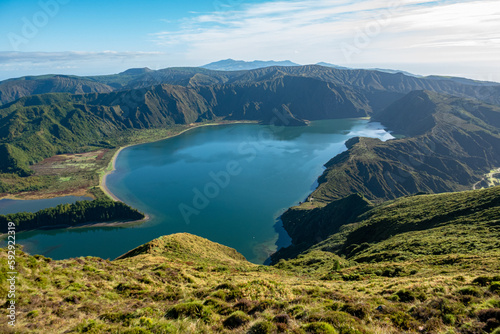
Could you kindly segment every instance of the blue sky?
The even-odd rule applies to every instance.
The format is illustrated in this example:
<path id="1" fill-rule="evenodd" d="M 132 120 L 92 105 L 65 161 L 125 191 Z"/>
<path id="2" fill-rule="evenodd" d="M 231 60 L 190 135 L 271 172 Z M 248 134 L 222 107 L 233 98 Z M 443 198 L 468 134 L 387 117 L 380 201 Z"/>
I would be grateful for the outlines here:
<path id="1" fill-rule="evenodd" d="M 425 75 L 432 74 L 463 76 L 481 80 L 500 81 L 500 1 L 494 0 L 433 1 L 429 0 L 307 0 L 270 1 L 232 0 L 161 1 L 29 0 L 0 0 L 0 80 L 30 74 L 58 73 L 84 75 L 117 73 L 132 67 L 149 67 L 155 69 L 177 66 L 198 66 L 217 60 L 229 58 L 245 60 L 289 60 L 302 64 L 309 64 L 323 61 L 349 67 L 371 68 L 376 67 L 399 69 Z"/>

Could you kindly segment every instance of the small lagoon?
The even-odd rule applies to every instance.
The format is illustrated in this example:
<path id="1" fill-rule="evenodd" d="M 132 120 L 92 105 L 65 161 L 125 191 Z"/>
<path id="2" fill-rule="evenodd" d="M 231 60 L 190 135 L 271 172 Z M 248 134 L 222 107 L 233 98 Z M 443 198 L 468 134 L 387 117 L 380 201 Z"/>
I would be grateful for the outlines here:
<path id="1" fill-rule="evenodd" d="M 54 207 L 60 204 L 67 204 L 74 203 L 78 201 L 89 200 L 93 199 L 89 197 L 79 196 L 66 196 L 48 199 L 30 200 L 0 199 L 0 215 L 3 215 L 21 212 L 36 212 L 43 209 Z"/>

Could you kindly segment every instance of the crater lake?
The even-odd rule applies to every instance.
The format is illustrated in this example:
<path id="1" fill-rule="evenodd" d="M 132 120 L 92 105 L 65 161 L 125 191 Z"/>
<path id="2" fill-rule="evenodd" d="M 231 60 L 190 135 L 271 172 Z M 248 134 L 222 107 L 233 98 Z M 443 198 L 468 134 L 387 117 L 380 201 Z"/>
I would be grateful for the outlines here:
<path id="1" fill-rule="evenodd" d="M 252 262 L 261 264 L 280 247 L 289 245 L 290 241 L 278 218 L 286 209 L 303 201 L 317 186 L 317 179 L 323 171 L 325 163 L 346 149 L 344 142 L 355 136 L 375 137 L 384 140 L 393 138 L 380 124 L 364 119 L 338 119 L 311 122 L 307 127 L 278 127 L 254 124 L 239 124 L 197 127 L 178 136 L 157 142 L 133 146 L 123 149 L 116 159 L 115 171 L 106 177 L 107 188 L 121 200 L 151 217 L 146 223 L 101 227 L 91 227 L 24 232 L 17 234 L 17 243 L 24 245 L 24 250 L 32 254 L 40 254 L 56 259 L 83 256 L 95 256 L 112 259 L 140 245 L 163 235 L 181 232 L 188 232 L 234 248 Z"/>

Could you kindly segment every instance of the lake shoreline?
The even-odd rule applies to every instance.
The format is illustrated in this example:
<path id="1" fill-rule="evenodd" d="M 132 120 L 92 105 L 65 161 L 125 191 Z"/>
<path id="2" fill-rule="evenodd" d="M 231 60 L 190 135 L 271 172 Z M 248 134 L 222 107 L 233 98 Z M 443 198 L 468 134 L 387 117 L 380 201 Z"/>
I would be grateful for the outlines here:
<path id="1" fill-rule="evenodd" d="M 170 213 L 151 216 L 138 221 L 130 221 L 87 223 L 77 226 L 60 225 L 47 227 L 56 230 L 46 237 L 27 233 L 25 239 L 38 241 L 39 245 L 33 248 L 34 252 L 46 248 L 61 238 L 59 244 L 65 246 L 56 252 L 63 259 L 66 247 L 73 252 L 77 246 L 65 241 L 65 231 L 82 227 L 97 227 L 94 238 L 104 244 L 109 236 L 119 236 L 120 246 L 124 248 L 138 237 L 166 235 L 183 230 L 232 247 L 256 263 L 267 264 L 270 255 L 281 248 L 290 245 L 289 236 L 279 219 L 283 211 L 299 203 L 318 187 L 317 180 L 324 168 L 324 163 L 344 150 L 343 139 L 354 135 L 381 136 L 378 127 L 368 126 L 365 119 L 354 118 L 311 122 L 311 126 L 304 129 L 289 127 L 269 138 L 265 136 L 271 129 L 258 127 L 258 122 L 226 122 L 188 125 L 161 132 L 165 137 L 145 143 L 136 136 L 133 144 L 116 147 L 108 152 L 105 161 L 100 165 L 94 187 L 101 185 L 105 195 L 97 188 L 97 195 L 111 201 L 126 201 L 141 207 L 143 212 L 157 212 L 155 205 L 171 207 Z M 214 200 L 200 218 L 196 211 L 189 216 L 182 210 L 176 210 L 176 203 L 185 204 L 190 210 L 194 190 L 202 189 L 202 196 L 207 192 L 206 184 L 221 187 L 205 195 L 211 199 L 220 193 L 220 199 Z M 227 173 L 236 192 L 248 197 L 257 181 L 267 192 L 255 191 L 257 204 L 263 208 L 257 213 L 251 210 L 244 217 L 240 215 L 248 209 L 248 203 L 240 203 L 239 197 L 228 191 L 224 191 Z M 177 161 L 182 158 L 201 155 L 200 161 L 209 165 L 207 170 L 198 171 Z M 220 226 L 225 229 L 235 221 L 241 221 L 241 228 L 234 230 L 235 238 L 218 237 L 214 227 Z M 225 160 L 237 162 L 247 173 L 236 178 L 233 165 L 224 164 Z M 154 152 L 142 146 L 129 150 L 117 161 L 122 150 L 131 146 L 155 143 Z M 133 174 L 134 170 L 141 174 L 141 165 L 152 163 L 153 168 L 137 179 Z M 171 141 L 166 140 L 180 135 L 196 127 L 212 126 Z M 114 185 L 118 186 L 123 176 L 128 187 L 111 190 Z M 301 175 L 299 184 L 287 181 L 297 175 Z M 129 201 L 131 193 L 141 198 L 141 202 Z M 278 191 L 283 194 L 276 203 L 272 194 Z M 228 126 L 214 127 L 218 125 L 233 125 L 239 123 L 248 123 L 235 128 Z M 224 219 L 212 219 L 217 213 L 224 213 Z M 103 247 L 101 256 L 105 258 L 110 251 Z M 185 193 L 179 194 L 174 186 L 179 185 Z M 159 157 L 168 154 L 166 160 L 155 159 L 155 153 Z M 138 225 L 148 220 L 152 223 L 145 224 L 145 229 Z M 199 160 L 187 159 L 192 166 Z M 188 225 L 191 221 L 193 226 L 183 227 L 183 221 Z M 129 187 L 129 180 L 138 187 Z M 111 179 L 106 177 L 116 171 Z M 103 229 L 98 227 L 114 227 L 109 229 Z M 125 178 L 131 173 L 132 179 Z M 292 194 L 302 194 L 297 198 Z M 184 151 L 178 149 L 179 143 Z M 253 161 L 255 155 L 258 159 Z"/>
<path id="2" fill-rule="evenodd" d="M 178 136 L 190 130 L 201 127 L 210 126 L 230 125 L 235 124 L 260 124 L 255 121 L 222 121 L 222 122 L 199 124 L 192 123 L 189 127 L 173 135 L 150 142 L 142 143 L 137 143 L 124 146 L 117 149 L 104 172 L 99 173 L 99 187 L 104 193 L 107 196 L 114 201 L 124 203 L 123 201 L 110 191 L 106 184 L 107 176 L 116 170 L 116 161 L 118 156 L 121 151 L 129 147 L 161 141 Z M 48 230 L 86 228 L 101 227 L 114 227 L 131 225 L 142 224 L 150 220 L 151 217 L 147 214 L 143 213 L 144 217 L 143 219 L 131 221 L 94 222 L 89 222 L 76 225 L 52 225 L 42 226 L 35 229 L 25 230 L 18 232 L 41 231 Z M 21 199 L 17 198 L 13 195 L 8 194 L 0 199 L 27 200 L 36 200 L 49 199 L 68 196 L 91 196 L 87 189 L 77 188 L 79 189 L 69 189 L 66 193 L 59 196 L 50 196 L 50 194 L 35 194 Z M 0 239 L 7 235 L 5 234 L 0 234 Z M 95 196 L 91 197 L 95 200 Z"/>

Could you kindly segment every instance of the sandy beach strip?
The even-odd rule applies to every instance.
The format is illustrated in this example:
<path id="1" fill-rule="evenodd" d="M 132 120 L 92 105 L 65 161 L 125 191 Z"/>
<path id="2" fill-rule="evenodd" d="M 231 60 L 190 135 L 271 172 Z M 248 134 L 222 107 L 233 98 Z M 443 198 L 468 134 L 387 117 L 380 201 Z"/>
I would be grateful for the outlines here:
<path id="1" fill-rule="evenodd" d="M 109 197 L 115 201 L 123 202 L 121 200 L 110 191 L 106 184 L 106 180 L 108 175 L 115 171 L 116 161 L 117 158 L 120 152 L 124 149 L 133 145 L 128 145 L 130 146 L 121 147 L 115 152 L 109 165 L 101 179 L 100 178 L 99 186 L 104 193 Z"/>

